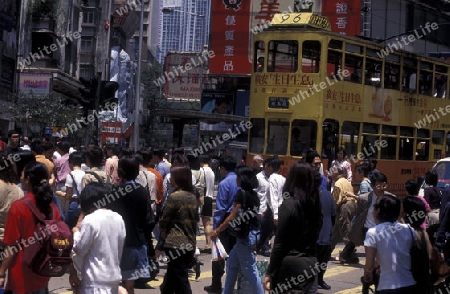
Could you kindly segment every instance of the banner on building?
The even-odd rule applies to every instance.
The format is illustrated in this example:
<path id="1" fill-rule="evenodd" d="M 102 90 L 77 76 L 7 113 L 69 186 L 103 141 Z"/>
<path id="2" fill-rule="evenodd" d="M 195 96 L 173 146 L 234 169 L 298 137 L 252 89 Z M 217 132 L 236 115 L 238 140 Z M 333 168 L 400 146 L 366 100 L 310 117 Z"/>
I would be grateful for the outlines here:
<path id="1" fill-rule="evenodd" d="M 30 97 L 40 96 L 44 96 L 50 94 L 50 88 L 51 74 L 46 74 L 32 73 L 23 72 L 20 73 L 19 86 L 19 91 L 23 94 Z"/>
<path id="2" fill-rule="evenodd" d="M 328 17 L 330 21 L 332 31 L 343 35 L 356 36 L 360 35 L 361 31 L 360 29 L 361 13 L 361 0 L 329 0 L 324 2 L 324 6 L 323 8 L 322 15 Z"/>
<path id="3" fill-rule="evenodd" d="M 210 74 L 232 74 L 236 75 L 243 74 L 251 74 L 251 64 L 248 55 L 249 32 L 248 29 L 250 18 L 251 0 L 216 0 L 212 2 L 212 15 L 215 16 L 211 18 L 211 49 L 216 56 L 210 60 Z"/>

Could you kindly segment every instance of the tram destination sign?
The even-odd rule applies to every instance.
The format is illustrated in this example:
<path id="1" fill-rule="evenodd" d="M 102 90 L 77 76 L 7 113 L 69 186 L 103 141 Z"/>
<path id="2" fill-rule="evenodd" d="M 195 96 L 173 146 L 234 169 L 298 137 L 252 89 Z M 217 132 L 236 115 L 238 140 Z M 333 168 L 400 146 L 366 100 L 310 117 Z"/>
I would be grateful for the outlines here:
<path id="1" fill-rule="evenodd" d="M 268 108 L 277 109 L 289 109 L 289 98 L 283 97 L 269 97 Z"/>
<path id="2" fill-rule="evenodd" d="M 271 26 L 300 26 L 304 25 L 309 26 L 320 29 L 331 30 L 330 22 L 328 18 L 312 13 L 284 13 L 280 14 L 275 14 L 271 23 Z"/>

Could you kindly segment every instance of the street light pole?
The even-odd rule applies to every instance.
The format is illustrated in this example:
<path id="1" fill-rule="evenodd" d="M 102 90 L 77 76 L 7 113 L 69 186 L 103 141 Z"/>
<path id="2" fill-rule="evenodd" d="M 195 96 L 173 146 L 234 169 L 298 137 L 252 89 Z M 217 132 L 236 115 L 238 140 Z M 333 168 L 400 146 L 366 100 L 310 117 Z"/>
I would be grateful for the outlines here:
<path id="1" fill-rule="evenodd" d="M 133 145 L 134 151 L 137 151 L 139 147 L 139 116 L 141 92 L 140 93 L 141 79 L 141 65 L 142 53 L 143 33 L 143 29 L 144 7 L 144 3 L 147 1 L 141 1 L 140 21 L 138 49 L 138 62 L 136 80 L 136 88 L 135 93 L 136 91 L 135 107 L 134 114 Z"/>

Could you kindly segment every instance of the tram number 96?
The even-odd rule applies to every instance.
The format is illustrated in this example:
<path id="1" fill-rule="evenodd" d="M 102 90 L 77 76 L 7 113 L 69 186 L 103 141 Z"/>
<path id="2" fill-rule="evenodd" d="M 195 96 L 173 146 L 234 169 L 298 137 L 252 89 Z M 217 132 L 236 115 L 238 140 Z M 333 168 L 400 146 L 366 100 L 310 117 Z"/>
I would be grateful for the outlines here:
<path id="1" fill-rule="evenodd" d="M 290 19 L 291 16 L 292 15 L 291 14 L 287 14 L 287 13 L 282 15 L 282 21 L 280 22 L 284 22 Z M 301 14 L 297 14 L 292 20 L 293 23 L 299 23 L 301 19 Z"/>

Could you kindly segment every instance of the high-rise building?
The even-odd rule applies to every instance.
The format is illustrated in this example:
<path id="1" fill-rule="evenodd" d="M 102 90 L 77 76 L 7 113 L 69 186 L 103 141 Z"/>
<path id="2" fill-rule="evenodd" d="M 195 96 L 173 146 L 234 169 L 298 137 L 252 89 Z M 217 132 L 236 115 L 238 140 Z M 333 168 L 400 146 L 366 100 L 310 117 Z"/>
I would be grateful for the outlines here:
<path id="1" fill-rule="evenodd" d="M 168 8 L 173 10 L 173 12 L 161 14 L 162 29 L 161 36 L 161 60 L 165 57 L 169 51 L 199 52 L 203 49 L 203 45 L 207 44 L 209 32 L 211 0 L 161 0 L 162 4 L 162 8 Z"/>

